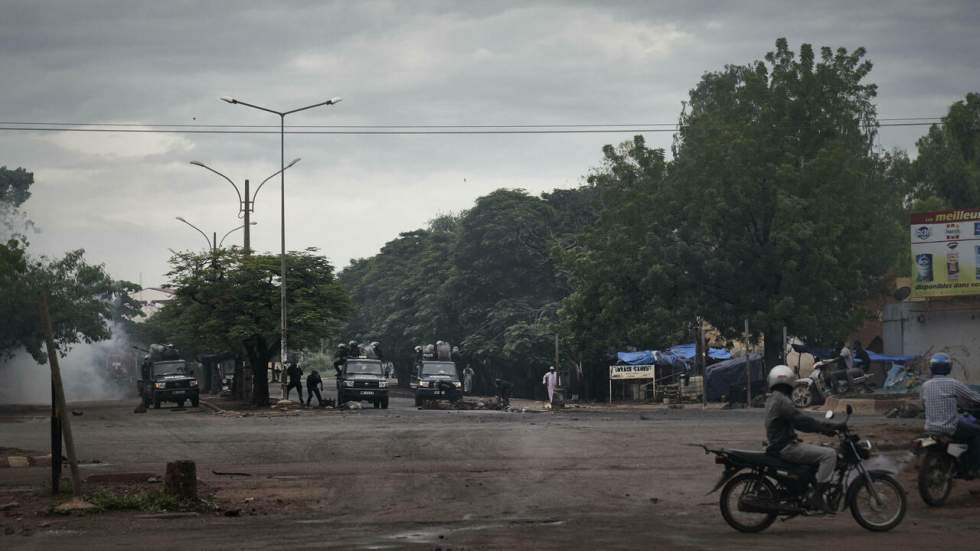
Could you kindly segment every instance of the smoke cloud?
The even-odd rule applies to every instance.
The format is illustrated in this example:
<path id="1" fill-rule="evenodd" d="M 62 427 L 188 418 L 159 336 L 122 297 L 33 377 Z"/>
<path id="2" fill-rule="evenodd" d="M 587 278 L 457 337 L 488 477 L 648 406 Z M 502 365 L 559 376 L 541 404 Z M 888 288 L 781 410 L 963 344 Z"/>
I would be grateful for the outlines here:
<path id="1" fill-rule="evenodd" d="M 59 360 L 67 402 L 114 400 L 121 400 L 135 395 L 136 356 L 130 347 L 128 339 L 121 329 L 113 327 L 113 337 L 108 340 L 90 344 L 78 344 L 72 347 L 68 355 Z M 11 359 L 0 363 L 0 404 L 51 404 L 51 377 L 49 364 L 39 365 L 27 352 L 20 352 Z"/>

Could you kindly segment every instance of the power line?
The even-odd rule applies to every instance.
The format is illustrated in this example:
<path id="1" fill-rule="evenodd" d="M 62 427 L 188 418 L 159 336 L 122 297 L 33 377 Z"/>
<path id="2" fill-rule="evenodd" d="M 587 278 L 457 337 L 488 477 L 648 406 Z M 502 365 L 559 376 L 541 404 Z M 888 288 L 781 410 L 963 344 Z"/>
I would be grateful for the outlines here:
<path id="1" fill-rule="evenodd" d="M 445 130 L 441 127 L 406 127 L 402 129 L 384 130 L 391 127 L 346 127 L 357 129 L 319 130 L 286 130 L 285 134 L 310 135 L 492 135 L 515 134 L 588 134 L 611 133 L 652 133 L 675 132 L 680 129 L 676 124 L 669 128 L 628 128 L 604 126 L 594 128 L 542 127 L 523 126 L 519 127 L 479 127 L 471 126 L 449 127 Z M 279 130 L 252 130 L 233 127 L 200 128 L 194 127 L 174 129 L 166 128 L 99 127 L 95 128 L 62 126 L 0 126 L 0 131 L 21 132 L 73 132 L 96 133 L 173 134 L 233 134 L 246 135 L 281 134 Z M 895 123 L 862 126 L 866 128 L 931 126 L 935 123 L 917 122 Z M 790 127 L 774 127 L 774 129 L 786 129 Z M 419 130 L 411 130 L 407 128 L 423 128 Z"/>
<path id="2" fill-rule="evenodd" d="M 384 124 L 330 125 L 287 125 L 285 128 L 316 129 L 524 129 L 604 128 L 636 128 L 665 127 L 676 128 L 678 123 L 635 123 L 580 123 L 558 124 Z M 137 128 L 147 130 L 158 128 L 247 129 L 280 129 L 279 125 L 183 123 L 118 123 L 96 122 L 51 122 L 29 121 L 0 121 L 0 125 L 40 127 L 82 127 Z M 895 118 L 879 118 L 878 121 L 893 122 L 922 121 L 941 121 L 942 117 L 897 117 Z M 893 126 L 892 123 L 880 126 Z"/>

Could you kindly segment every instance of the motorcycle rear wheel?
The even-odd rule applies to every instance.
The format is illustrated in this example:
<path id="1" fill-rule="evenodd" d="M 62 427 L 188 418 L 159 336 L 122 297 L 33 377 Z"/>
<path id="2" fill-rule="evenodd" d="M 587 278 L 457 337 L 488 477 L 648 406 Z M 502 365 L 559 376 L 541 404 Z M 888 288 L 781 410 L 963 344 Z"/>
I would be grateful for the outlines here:
<path id="1" fill-rule="evenodd" d="M 906 512 L 907 504 L 905 493 L 899 482 L 893 476 L 883 473 L 868 473 L 880 501 L 876 501 L 869 488 L 866 480 L 859 478 L 852 494 L 850 506 L 852 515 L 858 524 L 869 531 L 880 532 L 889 531 L 900 524 Z"/>
<path id="2" fill-rule="evenodd" d="M 737 506 L 741 497 L 751 495 L 766 499 L 775 499 L 776 490 L 772 483 L 763 476 L 755 473 L 742 473 L 729 480 L 725 485 L 720 496 L 720 507 L 723 518 L 735 530 L 745 533 L 755 533 L 763 531 L 771 525 L 777 518 L 777 513 L 752 513 L 740 511 Z"/>
<path id="3" fill-rule="evenodd" d="M 954 467 L 952 459 L 940 450 L 928 452 L 924 457 L 919 467 L 918 480 L 918 488 L 920 496 L 927 505 L 934 507 L 939 507 L 943 505 L 953 489 L 953 471 Z"/>

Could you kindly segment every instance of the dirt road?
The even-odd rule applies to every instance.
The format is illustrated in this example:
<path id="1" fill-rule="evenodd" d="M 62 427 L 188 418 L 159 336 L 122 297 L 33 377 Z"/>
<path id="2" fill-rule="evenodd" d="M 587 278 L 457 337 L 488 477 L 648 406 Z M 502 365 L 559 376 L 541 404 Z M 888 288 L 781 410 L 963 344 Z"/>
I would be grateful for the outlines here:
<path id="1" fill-rule="evenodd" d="M 761 411 L 703 411 L 699 408 L 647 411 L 566 410 L 556 413 L 416 410 L 408 399 L 393 399 L 391 409 L 343 412 L 306 410 L 289 415 L 256 412 L 246 417 L 216 415 L 205 409 L 155 410 L 136 416 L 132 403 L 77 404 L 84 415 L 72 418 L 81 459 L 98 462 L 83 467 L 86 476 L 120 473 L 162 473 L 167 460 L 192 459 L 198 463 L 199 477 L 223 510 L 239 510 L 240 517 L 227 517 L 223 512 L 155 519 L 136 513 L 108 513 L 80 518 L 38 516 L 31 509 L 44 507 L 48 499 L 34 496 L 50 475 L 44 467 L 0 469 L 0 504 L 19 500 L 20 508 L 0 519 L 0 547 L 6 549 L 221 548 L 466 549 L 773 549 L 880 548 L 917 545 L 927 548 L 966 549 L 980 536 L 980 523 L 974 522 L 980 501 L 961 483 L 947 508 L 930 511 L 921 504 L 905 471 L 910 510 L 903 525 L 889 534 L 872 534 L 858 527 L 847 512 L 828 519 L 799 519 L 777 524 L 761 535 L 747 536 L 733 532 L 719 515 L 716 495 L 705 496 L 721 471 L 695 444 L 703 442 L 735 447 L 759 448 L 763 436 Z M 47 412 L 42 408 L 0 408 L 0 447 L 43 451 L 48 449 Z M 854 422 L 863 436 L 903 444 L 918 422 L 859 417 Z M 885 467 L 902 468 L 910 457 L 902 450 L 883 453 L 876 461 Z"/>

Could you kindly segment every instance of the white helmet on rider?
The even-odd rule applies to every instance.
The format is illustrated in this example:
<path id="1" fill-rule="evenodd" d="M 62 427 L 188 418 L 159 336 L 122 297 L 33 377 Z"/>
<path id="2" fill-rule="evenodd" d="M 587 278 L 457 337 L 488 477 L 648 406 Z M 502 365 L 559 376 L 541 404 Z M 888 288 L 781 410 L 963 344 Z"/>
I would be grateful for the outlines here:
<path id="1" fill-rule="evenodd" d="M 785 365 L 777 365 L 771 369 L 768 375 L 768 387 L 771 392 L 777 385 L 785 385 L 792 389 L 797 381 L 797 377 L 793 369 Z"/>

